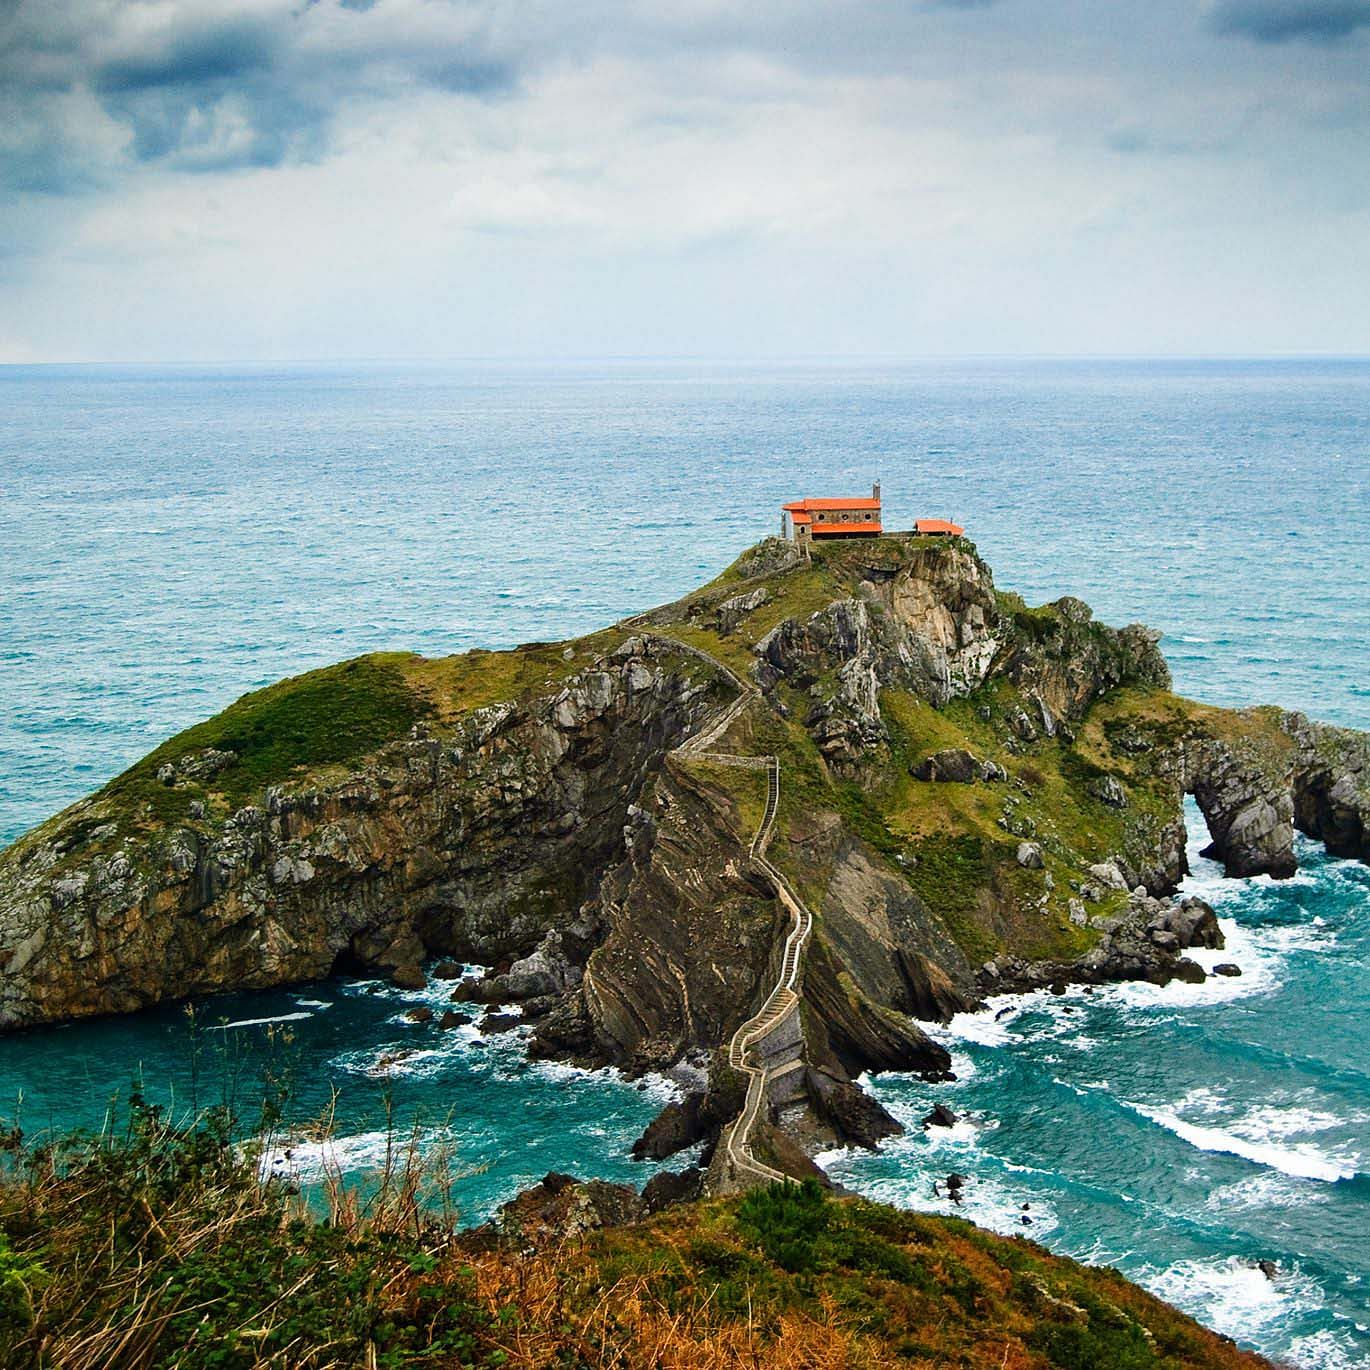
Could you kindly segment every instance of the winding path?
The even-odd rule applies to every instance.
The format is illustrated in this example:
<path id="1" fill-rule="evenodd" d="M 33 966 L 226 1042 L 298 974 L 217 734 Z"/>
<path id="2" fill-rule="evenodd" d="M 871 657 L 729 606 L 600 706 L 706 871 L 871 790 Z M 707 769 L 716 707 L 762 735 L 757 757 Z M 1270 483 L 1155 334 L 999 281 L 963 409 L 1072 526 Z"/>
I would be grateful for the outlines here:
<path id="1" fill-rule="evenodd" d="M 785 1182 L 789 1177 L 751 1155 L 751 1136 L 765 1105 L 771 1079 L 802 1066 L 802 1056 L 777 1065 L 767 1063 L 766 1045 L 799 1010 L 802 992 L 800 969 L 813 926 L 812 914 L 765 854 L 773 832 L 780 797 L 781 767 L 776 755 L 739 755 L 711 750 L 745 709 L 760 698 L 759 692 L 723 661 L 702 649 L 664 634 L 639 632 L 644 640 L 692 654 L 725 675 L 739 693 L 707 726 L 674 750 L 677 756 L 767 772 L 767 794 L 763 817 L 749 846 L 748 860 L 765 878 L 791 917 L 777 978 L 760 1009 L 736 1029 L 728 1045 L 728 1063 L 748 1078 L 747 1090 L 741 1112 L 723 1133 L 721 1144 L 736 1176 L 766 1182 Z"/>

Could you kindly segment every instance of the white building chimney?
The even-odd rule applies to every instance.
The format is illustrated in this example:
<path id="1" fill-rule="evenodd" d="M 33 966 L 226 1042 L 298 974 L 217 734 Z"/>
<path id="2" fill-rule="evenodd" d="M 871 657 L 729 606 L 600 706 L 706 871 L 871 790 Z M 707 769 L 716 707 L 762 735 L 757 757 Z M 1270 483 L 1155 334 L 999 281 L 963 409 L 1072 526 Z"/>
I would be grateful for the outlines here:
<path id="1" fill-rule="evenodd" d="M 873 485 L 872 490 L 872 498 L 879 501 L 881 497 L 881 488 L 880 484 L 877 480 Z"/>

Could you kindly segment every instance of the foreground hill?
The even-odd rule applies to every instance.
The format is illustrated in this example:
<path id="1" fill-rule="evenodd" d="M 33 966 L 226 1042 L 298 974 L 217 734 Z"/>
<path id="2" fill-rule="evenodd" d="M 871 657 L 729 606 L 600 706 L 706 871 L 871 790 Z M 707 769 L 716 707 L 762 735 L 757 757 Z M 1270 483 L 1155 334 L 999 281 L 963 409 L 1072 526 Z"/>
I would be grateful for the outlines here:
<path id="1" fill-rule="evenodd" d="M 601 1229 L 601 1213 L 616 1201 L 610 1186 L 580 1186 L 549 1176 L 550 1207 L 512 1204 L 499 1228 L 460 1233 L 422 1214 L 413 1171 L 384 1177 L 368 1202 L 344 1190 L 321 1197 L 326 1223 L 276 1185 L 259 1186 L 253 1161 L 238 1154 L 212 1122 L 181 1134 L 136 1107 L 131 1129 L 88 1143 L 20 1154 L 20 1164 L 0 1174 L 0 1362 L 14 1370 L 179 1367 L 183 1370 L 376 1366 L 613 1366 L 692 1370 L 738 1365 L 788 1367 L 982 1367 L 986 1370 L 1253 1370 L 1265 1364 L 1107 1270 L 1089 1270 L 1024 1240 L 999 1238 L 958 1220 L 914 1215 L 858 1200 L 834 1201 L 815 1185 L 754 1190 L 746 1197 L 676 1207 L 650 1220 Z"/>

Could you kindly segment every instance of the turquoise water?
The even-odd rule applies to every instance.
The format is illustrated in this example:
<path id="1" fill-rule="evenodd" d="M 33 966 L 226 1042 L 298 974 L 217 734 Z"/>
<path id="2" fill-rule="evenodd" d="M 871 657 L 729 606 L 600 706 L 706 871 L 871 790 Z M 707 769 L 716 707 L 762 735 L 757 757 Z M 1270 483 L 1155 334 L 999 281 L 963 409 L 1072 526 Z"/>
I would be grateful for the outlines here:
<path id="1" fill-rule="evenodd" d="M 1271 701 L 1370 728 L 1370 363 L 993 363 L 917 366 L 644 364 L 398 368 L 0 368 L 0 842 L 99 784 L 169 733 L 278 676 L 383 646 L 437 653 L 568 635 L 686 591 L 774 526 L 782 499 L 881 482 L 895 522 L 937 514 L 965 522 L 1002 584 L 1034 601 L 1076 593 L 1107 619 L 1160 626 L 1179 689 L 1217 703 Z M 977 1218 L 1122 1269 L 1236 1337 L 1310 1367 L 1370 1359 L 1370 1043 L 1370 872 L 1311 852 L 1297 880 L 1226 882 L 1199 862 L 1195 882 L 1220 908 L 1243 978 L 1157 991 L 1137 986 L 995 1007 L 946 1030 L 963 1078 L 937 1095 L 970 1116 L 950 1136 L 914 1130 L 879 1157 L 836 1157 L 833 1167 L 854 1186 L 903 1202 L 936 1207 L 931 1180 L 954 1169 L 972 1176 L 965 1207 Z M 157 1097 L 252 1104 L 264 1072 L 292 1072 L 300 1117 L 336 1102 L 337 1141 L 295 1149 L 288 1164 L 307 1179 L 328 1161 L 359 1174 L 384 1152 L 386 1106 L 454 1149 L 461 1209 L 472 1218 L 550 1167 L 643 1180 L 623 1151 L 670 1090 L 525 1062 L 518 1034 L 488 1039 L 408 1024 L 404 1009 L 442 995 L 331 982 L 286 992 L 224 997 L 201 1007 L 195 1080 L 186 1015 L 174 1009 L 0 1039 L 0 1115 L 21 1109 L 27 1127 L 91 1124 L 138 1070 Z M 916 1122 L 935 1095 L 923 1084 L 887 1078 L 876 1086 L 893 1110 Z M 1273 1283 L 1246 1262 L 1276 1259 Z"/>

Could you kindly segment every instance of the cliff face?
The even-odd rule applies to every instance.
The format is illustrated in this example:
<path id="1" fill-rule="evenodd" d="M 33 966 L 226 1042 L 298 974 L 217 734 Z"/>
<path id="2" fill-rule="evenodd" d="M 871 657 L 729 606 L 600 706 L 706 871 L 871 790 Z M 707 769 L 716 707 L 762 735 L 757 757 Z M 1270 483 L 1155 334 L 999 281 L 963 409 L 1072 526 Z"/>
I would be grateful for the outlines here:
<path id="1" fill-rule="evenodd" d="M 963 540 L 885 538 L 820 549 L 807 562 L 788 544 L 762 543 L 715 583 L 634 623 L 574 642 L 434 661 L 402 656 L 365 658 L 246 697 L 0 854 L 0 1027 L 131 1010 L 189 993 L 286 983 L 357 968 L 417 976 L 422 958 L 439 953 L 493 966 L 488 978 L 461 991 L 485 1002 L 525 1001 L 537 1052 L 640 1069 L 708 1057 L 757 1006 L 775 980 L 785 919 L 747 854 L 765 803 L 765 775 L 673 751 L 752 681 L 760 696 L 730 724 L 723 751 L 778 757 L 783 782 L 769 858 L 816 915 L 803 978 L 805 1058 L 824 1099 L 861 1069 L 944 1070 L 947 1059 L 912 1020 L 945 1017 L 993 988 L 1065 978 L 1194 974 L 1183 947 L 1211 934 L 1164 902 L 1185 870 L 1181 796 L 1194 793 L 1231 874 L 1291 872 L 1295 827 L 1366 860 L 1370 756 L 1366 737 L 1267 709 L 1235 714 L 1174 697 L 1154 632 L 1101 626 L 1076 599 L 1034 609 L 995 589 L 989 569 Z"/>
<path id="2" fill-rule="evenodd" d="M 319 977 L 337 967 L 411 971 L 432 951 L 493 962 L 528 949 L 591 893 L 603 864 L 621 850 L 625 816 L 644 779 L 716 703 L 716 684 L 701 678 L 695 661 L 657 653 L 640 642 L 582 655 L 581 666 L 536 692 L 471 710 L 439 735 L 440 700 L 405 732 L 352 765 L 265 786 L 254 802 L 231 808 L 197 782 L 225 780 L 242 758 L 204 751 L 157 763 L 154 784 L 185 810 L 185 821 L 166 822 L 143 806 L 129 812 L 117 783 L 5 852 L 0 880 L 0 1023 L 7 1026 L 136 1009 L 163 999 L 231 987 L 260 987 Z"/>

